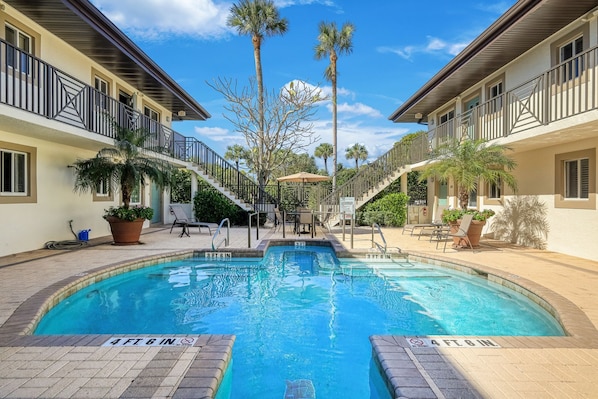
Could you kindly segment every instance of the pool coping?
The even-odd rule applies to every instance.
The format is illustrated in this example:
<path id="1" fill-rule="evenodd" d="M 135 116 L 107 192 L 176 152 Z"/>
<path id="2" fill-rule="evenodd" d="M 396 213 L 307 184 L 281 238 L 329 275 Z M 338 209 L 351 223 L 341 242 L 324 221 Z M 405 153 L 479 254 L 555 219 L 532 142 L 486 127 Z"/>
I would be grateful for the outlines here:
<path id="1" fill-rule="evenodd" d="M 97 335 L 30 336 L 40 318 L 60 300 L 85 286 L 117 274 L 168 261 L 187 258 L 210 251 L 200 250 L 180 250 L 148 257 L 140 257 L 101 266 L 56 282 L 39 291 L 22 303 L 0 328 L 0 347 L 13 346 L 29 347 L 34 346 L 100 346 L 111 336 Z M 471 274 L 484 275 L 490 280 L 523 294 L 550 312 L 561 324 L 568 336 L 549 337 L 501 336 L 472 338 L 490 338 L 504 348 L 598 348 L 598 332 L 584 312 L 569 300 L 538 284 L 519 276 L 481 265 L 462 261 L 455 261 L 413 251 L 406 254 L 410 259 L 421 260 L 434 265 L 450 268 Z M 432 353 L 435 364 L 438 356 L 442 359 L 441 351 L 436 348 L 412 348 L 404 336 L 373 335 L 370 339 L 374 358 L 389 388 L 398 396 L 420 397 L 417 394 L 428 395 L 434 388 L 434 378 L 425 378 L 429 373 L 424 369 Z M 234 336 L 198 335 L 194 346 L 199 349 L 196 363 L 205 369 L 198 373 L 206 378 L 193 381 L 192 387 L 204 393 L 206 398 L 213 397 L 232 358 Z M 265 240 L 255 249 L 229 249 L 215 252 L 230 252 L 237 257 L 260 257 L 270 245 L 300 241 L 332 247 L 339 258 L 360 258 L 372 253 L 367 251 L 348 251 L 336 240 L 327 241 L 303 239 Z M 415 365 L 428 387 L 405 387 L 404 364 L 409 364 L 409 370 Z M 466 382 L 457 378 L 458 382 L 451 385 L 473 392 Z M 407 354 L 409 362 L 397 361 L 397 357 L 403 359 Z M 459 338 L 452 336 L 440 336 L 440 338 Z M 183 384 L 178 390 L 189 386 Z M 125 338 L 130 335 L 117 335 Z"/>

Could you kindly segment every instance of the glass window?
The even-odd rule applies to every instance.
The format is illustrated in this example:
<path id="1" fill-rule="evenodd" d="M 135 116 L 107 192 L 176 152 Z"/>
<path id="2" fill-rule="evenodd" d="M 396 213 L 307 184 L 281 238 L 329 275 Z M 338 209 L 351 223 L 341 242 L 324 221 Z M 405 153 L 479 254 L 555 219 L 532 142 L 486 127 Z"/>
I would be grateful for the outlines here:
<path id="1" fill-rule="evenodd" d="M 489 111 L 493 113 L 501 110 L 503 106 L 503 82 L 498 82 L 494 84 L 489 86 L 488 93 L 489 107 Z"/>
<path id="2" fill-rule="evenodd" d="M 28 157 L 26 153 L 2 149 L 0 149 L 0 195 L 27 195 L 28 178 L 27 161 Z"/>
<path id="3" fill-rule="evenodd" d="M 583 70 L 583 58 L 577 56 L 583 52 L 583 37 L 579 37 L 564 45 L 559 48 L 559 61 L 562 63 L 566 62 L 563 66 L 562 76 L 564 81 L 569 80 L 575 77 L 578 77 Z M 565 62 L 569 60 L 572 61 Z"/>
<path id="4" fill-rule="evenodd" d="M 144 106 L 144 115 L 147 117 L 146 122 L 146 126 L 147 131 L 153 134 L 157 134 L 159 130 L 158 125 L 159 127 L 160 115 L 157 111 L 156 111 L 146 106 Z"/>
<path id="5" fill-rule="evenodd" d="M 488 198 L 491 199 L 500 199 L 501 197 L 501 186 L 502 184 L 500 180 L 495 183 L 489 183 L 488 186 Z"/>
<path id="6" fill-rule="evenodd" d="M 469 193 L 468 203 L 468 207 L 473 208 L 477 208 L 477 188 L 476 188 Z"/>
<path id="7" fill-rule="evenodd" d="M 136 185 L 132 193 L 131 192 L 131 197 L 130 204 L 133 205 L 141 205 L 141 185 L 139 184 L 137 185 Z"/>
<path id="8" fill-rule="evenodd" d="M 30 69 L 30 65 L 31 45 L 32 41 L 31 37 L 13 26 L 7 24 L 5 27 L 5 40 L 14 47 L 10 48 L 7 48 L 6 56 L 8 65 L 14 69 L 19 70 L 24 73 L 28 73 Z"/>
<path id="9" fill-rule="evenodd" d="M 589 199 L 589 158 L 583 158 L 581 159 L 571 160 L 565 161 L 564 167 L 565 177 L 564 175 L 565 195 L 566 199 Z"/>
<path id="10" fill-rule="evenodd" d="M 108 180 L 101 180 L 98 185 L 96 192 L 96 196 L 102 197 L 106 197 L 110 195 L 110 181 Z"/>
<path id="11" fill-rule="evenodd" d="M 101 78 L 95 75 L 94 80 L 94 86 L 96 90 L 96 96 L 95 101 L 97 106 L 103 109 L 107 109 L 108 107 L 109 86 L 108 82 Z"/>

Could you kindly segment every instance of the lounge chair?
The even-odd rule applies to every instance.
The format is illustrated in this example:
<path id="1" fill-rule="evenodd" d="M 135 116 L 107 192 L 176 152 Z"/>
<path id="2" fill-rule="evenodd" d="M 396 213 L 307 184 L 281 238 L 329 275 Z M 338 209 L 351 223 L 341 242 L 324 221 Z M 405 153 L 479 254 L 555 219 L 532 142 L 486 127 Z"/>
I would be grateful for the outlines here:
<path id="1" fill-rule="evenodd" d="M 421 234 L 428 235 L 424 233 L 430 233 L 432 229 L 434 229 L 439 226 L 443 224 L 442 219 L 442 215 L 445 209 L 449 209 L 445 206 L 437 206 L 431 223 L 407 224 L 403 226 L 402 234 L 409 230 L 410 235 L 415 235 L 415 231 L 419 229 L 418 233 L 421 237 Z"/>
<path id="2" fill-rule="evenodd" d="M 446 248 L 447 241 L 449 241 L 449 238 L 453 238 L 455 237 L 459 238 L 459 243 L 464 242 L 473 250 L 473 247 L 467 235 L 468 231 L 473 219 L 473 214 L 465 214 L 462 218 L 459 226 L 457 231 L 453 233 L 449 232 L 443 234 L 442 238 L 444 239 L 444 247 L 443 252 L 445 252 Z M 436 244 L 436 248 L 438 249 L 438 245 L 441 239 L 439 239 Z"/>
<path id="3" fill-rule="evenodd" d="M 183 228 L 183 229 L 179 237 L 182 237 L 183 235 L 190 236 L 189 231 L 189 227 L 198 227 L 200 234 L 202 226 L 203 227 L 208 229 L 210 236 L 211 234 L 212 228 L 217 228 L 217 224 L 213 223 L 203 222 L 197 221 L 193 219 L 189 219 L 180 205 L 170 205 L 170 212 L 176 217 L 171 227 L 170 234 L 175 226 L 179 226 Z"/>
<path id="4" fill-rule="evenodd" d="M 323 218 L 319 219 L 316 219 L 316 223 L 323 227 L 324 228 L 328 231 L 332 230 L 331 229 L 330 222 L 330 218 L 332 214 L 332 207 L 329 207 L 326 212 Z"/>

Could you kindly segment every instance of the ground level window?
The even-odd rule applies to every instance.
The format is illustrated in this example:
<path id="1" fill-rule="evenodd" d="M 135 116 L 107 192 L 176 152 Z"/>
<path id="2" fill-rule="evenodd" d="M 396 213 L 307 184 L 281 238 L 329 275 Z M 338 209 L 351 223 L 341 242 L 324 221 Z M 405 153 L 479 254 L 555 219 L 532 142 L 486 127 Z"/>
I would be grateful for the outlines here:
<path id="1" fill-rule="evenodd" d="M 591 148 L 565 153 L 555 154 L 555 197 L 555 208 L 582 209 L 596 209 L 596 148 Z"/>
<path id="2" fill-rule="evenodd" d="M 500 178 L 497 182 L 491 183 L 488 184 L 488 193 L 487 197 L 490 199 L 500 199 L 501 197 L 501 183 Z"/>
<path id="3" fill-rule="evenodd" d="M 589 199 L 589 158 L 582 158 L 584 159 L 569 160 L 565 162 L 564 169 L 565 173 L 564 176 L 565 198 L 570 199 Z"/>
<path id="4" fill-rule="evenodd" d="M 28 162 L 27 157 L 27 153 L 2 149 L 0 149 L 0 195 L 11 195 L 22 196 L 27 195 L 27 174 L 28 176 L 27 166 Z"/>

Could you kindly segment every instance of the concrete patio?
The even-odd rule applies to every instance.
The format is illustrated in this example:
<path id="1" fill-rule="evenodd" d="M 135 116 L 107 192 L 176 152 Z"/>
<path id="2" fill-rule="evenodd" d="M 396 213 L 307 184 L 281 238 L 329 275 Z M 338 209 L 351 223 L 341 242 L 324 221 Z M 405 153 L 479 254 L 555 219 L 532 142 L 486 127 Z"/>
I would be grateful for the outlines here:
<path id="1" fill-rule="evenodd" d="M 145 229 L 141 245 L 124 247 L 110 246 L 110 237 L 94 238 L 87 247 L 75 250 L 41 250 L 0 258 L 0 397 L 15 398 L 211 398 L 230 357 L 234 340 L 233 336 L 201 336 L 189 346 L 102 346 L 110 336 L 73 336 L 41 337 L 28 335 L 43 305 L 61 299 L 55 293 L 60 289 L 76 290 L 84 279 L 98 273 L 119 268 L 122 264 L 133 265 L 141 258 L 161 259 L 172 254 L 184 255 L 194 250 L 210 249 L 212 237 L 192 231 L 190 237 L 180 237 L 165 227 Z M 476 251 L 447 249 L 445 254 L 427 239 L 403 234 L 401 229 L 383 228 L 390 253 L 397 253 L 397 246 L 414 258 L 424 258 L 438 264 L 471 266 L 480 272 L 496 276 L 501 281 L 513 281 L 554 308 L 569 337 L 490 337 L 499 347 L 414 347 L 402 337 L 379 336 L 371 339 L 381 366 L 386 372 L 397 397 L 420 398 L 598 398 L 598 262 L 486 240 Z M 359 228 L 351 241 L 347 230 L 344 242 L 341 231 L 336 228 L 330 235 L 319 229 L 314 240 L 333 239 L 337 250 L 359 253 L 369 252 L 372 244 L 371 228 Z M 248 249 L 248 228 L 231 229 L 230 249 Z M 259 240 L 252 231 L 252 249 L 269 239 L 282 238 L 282 234 L 271 229 L 261 229 Z M 295 240 L 299 237 L 288 231 L 287 238 Z M 311 240 L 305 234 L 300 240 Z"/>

